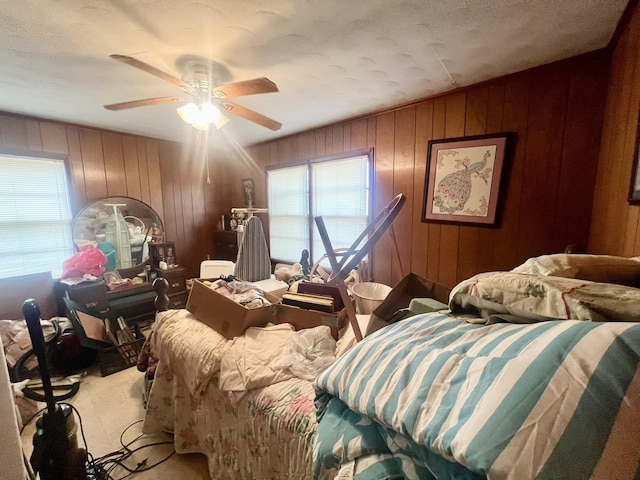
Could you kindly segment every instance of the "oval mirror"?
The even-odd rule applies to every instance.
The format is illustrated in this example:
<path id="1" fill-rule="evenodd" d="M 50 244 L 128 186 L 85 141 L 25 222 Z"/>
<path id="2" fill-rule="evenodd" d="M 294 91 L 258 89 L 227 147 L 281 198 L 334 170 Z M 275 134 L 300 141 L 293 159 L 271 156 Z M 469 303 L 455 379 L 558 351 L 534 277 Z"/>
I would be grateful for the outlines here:
<path id="1" fill-rule="evenodd" d="M 102 250 L 108 260 L 105 266 L 107 270 L 122 269 L 139 266 L 149 259 L 149 250 L 148 243 L 153 242 L 162 242 L 164 238 L 164 231 L 162 222 L 159 216 L 150 206 L 139 200 L 129 197 L 106 197 L 84 207 L 73 220 L 72 233 L 74 244 L 78 250 L 86 245 L 92 245 Z"/>

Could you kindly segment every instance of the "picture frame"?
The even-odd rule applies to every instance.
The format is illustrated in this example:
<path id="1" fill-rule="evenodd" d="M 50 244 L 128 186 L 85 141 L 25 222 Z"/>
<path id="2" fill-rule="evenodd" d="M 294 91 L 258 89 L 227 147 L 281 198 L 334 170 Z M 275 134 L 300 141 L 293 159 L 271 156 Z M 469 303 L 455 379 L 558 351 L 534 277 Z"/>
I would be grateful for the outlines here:
<path id="1" fill-rule="evenodd" d="M 251 207 L 255 206 L 255 192 L 253 180 L 249 178 L 242 180 L 243 201 L 245 206 Z"/>
<path id="2" fill-rule="evenodd" d="M 116 270 L 107 270 L 102 275 L 104 282 L 108 285 L 112 283 L 117 283 L 121 281 L 122 279 L 120 273 Z"/>
<path id="3" fill-rule="evenodd" d="M 435 140 L 428 141 L 425 190 L 422 214 L 422 222 L 443 222 L 491 226 L 497 223 L 498 202 L 508 144 L 512 133 L 504 133 Z"/>
<path id="4" fill-rule="evenodd" d="M 639 119 L 637 130 L 636 141 L 634 153 L 633 167 L 632 167 L 628 200 L 629 204 L 640 204 L 640 163 L 639 159 L 640 155 L 640 121 Z"/>

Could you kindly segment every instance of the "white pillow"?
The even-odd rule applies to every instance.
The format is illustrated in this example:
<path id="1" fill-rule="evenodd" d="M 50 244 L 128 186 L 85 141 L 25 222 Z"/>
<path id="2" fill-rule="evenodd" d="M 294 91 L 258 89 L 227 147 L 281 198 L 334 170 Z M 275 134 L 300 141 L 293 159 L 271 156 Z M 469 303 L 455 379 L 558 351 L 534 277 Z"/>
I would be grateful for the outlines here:
<path id="1" fill-rule="evenodd" d="M 640 257 L 624 257 L 604 255 L 574 254 L 561 254 L 545 255 L 528 259 L 525 263 L 510 271 L 515 273 L 572 278 L 602 283 L 611 283 L 636 287 L 640 287 Z"/>

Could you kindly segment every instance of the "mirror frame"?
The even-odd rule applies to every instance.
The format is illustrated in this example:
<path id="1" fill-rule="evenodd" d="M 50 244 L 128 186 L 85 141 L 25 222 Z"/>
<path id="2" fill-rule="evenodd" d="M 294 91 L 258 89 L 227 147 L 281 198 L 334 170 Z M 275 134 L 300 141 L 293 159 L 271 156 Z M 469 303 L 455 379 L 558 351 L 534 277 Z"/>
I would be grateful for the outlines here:
<path id="1" fill-rule="evenodd" d="M 164 239 L 164 224 L 159 214 L 150 206 L 141 200 L 132 197 L 115 195 L 98 199 L 84 206 L 75 216 L 71 225 L 72 241 L 77 252 L 84 245 L 77 241 L 86 239 L 86 244 L 97 246 L 95 236 L 105 232 L 107 222 L 112 213 L 104 204 L 126 203 L 128 207 L 120 207 L 119 210 L 125 220 L 131 220 L 127 225 L 133 225 L 134 230 L 138 227 L 146 240 L 141 243 L 162 242 Z M 133 265 L 133 258 L 131 267 L 115 268 L 121 272 L 131 269 L 138 270 L 150 261 L 147 256 Z M 91 222 L 91 226 L 81 226 L 80 222 L 84 221 Z M 155 222 L 158 228 L 154 233 L 152 227 Z M 141 256 L 144 249 L 142 247 Z"/>

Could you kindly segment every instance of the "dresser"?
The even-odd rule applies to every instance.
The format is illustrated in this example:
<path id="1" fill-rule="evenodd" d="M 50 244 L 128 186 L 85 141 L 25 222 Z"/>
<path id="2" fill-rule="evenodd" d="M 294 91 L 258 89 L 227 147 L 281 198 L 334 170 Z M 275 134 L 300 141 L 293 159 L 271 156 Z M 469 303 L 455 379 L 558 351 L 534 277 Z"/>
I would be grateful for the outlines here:
<path id="1" fill-rule="evenodd" d="M 156 311 L 154 303 L 156 295 L 153 289 L 151 282 L 147 282 L 119 290 L 109 291 L 104 281 L 87 282 L 65 288 L 67 296 L 74 301 L 113 319 L 122 316 L 129 325 L 141 323 L 148 323 L 154 319 Z M 152 269 L 156 276 L 166 278 L 169 284 L 168 294 L 170 299 L 169 309 L 176 309 L 185 308 L 187 299 L 185 268 L 178 267 L 168 270 Z"/>
<path id="2" fill-rule="evenodd" d="M 230 231 L 216 230 L 214 236 L 214 257 L 212 258 L 223 260 L 229 260 L 234 262 L 237 260 L 238 248 L 238 233 L 234 231 Z"/>

